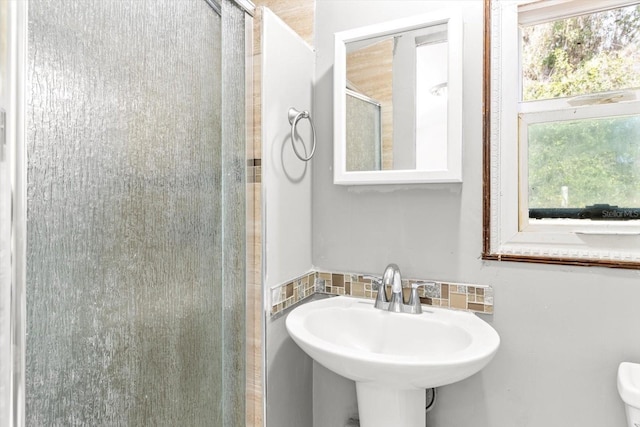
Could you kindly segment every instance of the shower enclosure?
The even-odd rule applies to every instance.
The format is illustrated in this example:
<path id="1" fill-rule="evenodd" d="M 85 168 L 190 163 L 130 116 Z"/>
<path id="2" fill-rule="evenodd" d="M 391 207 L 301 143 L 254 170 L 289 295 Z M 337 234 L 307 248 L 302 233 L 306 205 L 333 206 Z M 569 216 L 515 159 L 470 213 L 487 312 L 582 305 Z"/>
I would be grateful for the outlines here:
<path id="1" fill-rule="evenodd" d="M 0 108 L 6 112 L 6 135 L 0 146 L 0 426 L 114 426 L 244 426 L 245 292 L 246 252 L 245 220 L 246 166 L 246 71 L 253 5 L 239 0 L 89 0 L 0 0 Z"/>
<path id="2" fill-rule="evenodd" d="M 346 171 L 367 171 L 382 170 L 382 108 L 379 102 L 359 92 L 346 88 L 346 141 L 347 145 L 346 154 Z"/>

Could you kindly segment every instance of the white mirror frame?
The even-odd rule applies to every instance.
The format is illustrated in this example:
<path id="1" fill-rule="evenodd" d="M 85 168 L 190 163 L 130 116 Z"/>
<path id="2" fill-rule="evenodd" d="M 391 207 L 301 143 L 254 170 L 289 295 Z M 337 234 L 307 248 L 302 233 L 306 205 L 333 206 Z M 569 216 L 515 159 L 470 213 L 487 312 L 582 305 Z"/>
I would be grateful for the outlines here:
<path id="1" fill-rule="evenodd" d="M 347 185 L 427 183 L 462 183 L 462 139 L 463 51 L 463 24 L 459 12 L 441 11 L 372 25 L 335 33 L 334 82 L 334 184 Z M 346 171 L 346 44 L 372 38 L 379 37 L 447 23 L 448 59 L 447 154 L 447 170 L 395 170 L 373 171 Z"/>

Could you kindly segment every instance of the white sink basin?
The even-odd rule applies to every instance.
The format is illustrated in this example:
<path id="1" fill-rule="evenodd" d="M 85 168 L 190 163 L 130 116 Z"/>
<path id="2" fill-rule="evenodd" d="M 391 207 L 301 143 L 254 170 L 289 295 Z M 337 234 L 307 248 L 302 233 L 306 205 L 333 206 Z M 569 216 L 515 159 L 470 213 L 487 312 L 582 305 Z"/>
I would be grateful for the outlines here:
<path id="1" fill-rule="evenodd" d="M 497 351 L 500 341 L 498 334 L 491 326 L 472 313 L 425 306 L 419 315 L 387 312 L 373 307 L 373 301 L 344 297 L 334 297 L 303 304 L 291 312 L 286 321 L 288 332 L 297 344 L 316 361 L 336 373 L 356 381 L 361 427 L 392 425 L 407 427 L 425 427 L 424 407 L 425 389 L 457 382 L 474 374 L 487 365 Z"/>

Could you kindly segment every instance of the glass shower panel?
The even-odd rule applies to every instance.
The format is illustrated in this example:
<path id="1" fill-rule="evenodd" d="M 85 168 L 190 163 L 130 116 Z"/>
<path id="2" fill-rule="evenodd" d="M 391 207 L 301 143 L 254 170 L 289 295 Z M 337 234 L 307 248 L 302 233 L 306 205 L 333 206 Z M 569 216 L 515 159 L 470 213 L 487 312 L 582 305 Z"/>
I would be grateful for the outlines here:
<path id="1" fill-rule="evenodd" d="M 382 166 L 381 152 L 382 148 L 381 125 L 381 105 L 376 101 L 356 93 L 347 90 L 346 103 L 347 118 L 346 119 L 347 126 L 346 133 L 347 148 L 346 171 L 368 171 L 381 170 Z"/>
<path id="2" fill-rule="evenodd" d="M 204 0 L 146 0 L 114 1 L 30 0 L 29 5 L 27 108 L 27 152 L 28 156 L 26 410 L 27 425 L 40 426 L 215 426 L 222 425 L 222 236 L 221 19 Z"/>
<path id="3" fill-rule="evenodd" d="M 223 401 L 223 424 L 216 424 L 231 427 L 245 426 L 245 326 L 246 308 L 245 301 L 246 279 L 246 213 L 245 209 L 246 197 L 246 147 L 245 60 L 246 52 L 239 46 L 246 47 L 245 13 L 230 0 L 223 0 L 222 7 L 224 53 L 222 71 L 223 90 L 222 133 L 224 143 L 222 158 L 223 241 L 223 317 L 223 382 L 224 386 Z M 228 49 L 231 45 L 237 48 Z"/>

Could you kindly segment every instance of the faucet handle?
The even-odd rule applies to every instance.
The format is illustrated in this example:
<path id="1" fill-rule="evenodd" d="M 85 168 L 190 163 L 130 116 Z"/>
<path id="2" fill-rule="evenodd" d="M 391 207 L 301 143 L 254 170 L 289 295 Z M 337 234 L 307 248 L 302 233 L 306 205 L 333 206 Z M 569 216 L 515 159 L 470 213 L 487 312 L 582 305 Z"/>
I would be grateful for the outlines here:
<path id="1" fill-rule="evenodd" d="M 371 280 L 371 283 L 377 287 L 377 295 L 375 303 L 376 308 L 384 309 L 386 304 L 388 303 L 388 299 L 386 295 L 385 288 L 381 277 L 377 276 L 367 275 L 363 275 L 361 278 Z"/>
<path id="2" fill-rule="evenodd" d="M 418 282 L 416 283 L 411 283 L 411 289 L 409 301 L 407 305 L 409 306 L 410 312 L 414 314 L 418 314 L 422 313 L 422 307 L 418 293 L 418 288 L 436 284 L 433 282 Z"/>
<path id="3" fill-rule="evenodd" d="M 380 286 L 382 283 L 382 279 L 380 276 L 368 275 L 362 275 L 361 277 L 364 279 L 370 280 L 371 282 L 377 286 Z"/>
<path id="4" fill-rule="evenodd" d="M 429 281 L 425 282 L 421 282 L 411 283 L 411 289 L 417 289 L 421 287 L 432 286 L 436 284 L 436 283 L 432 281 Z"/>

